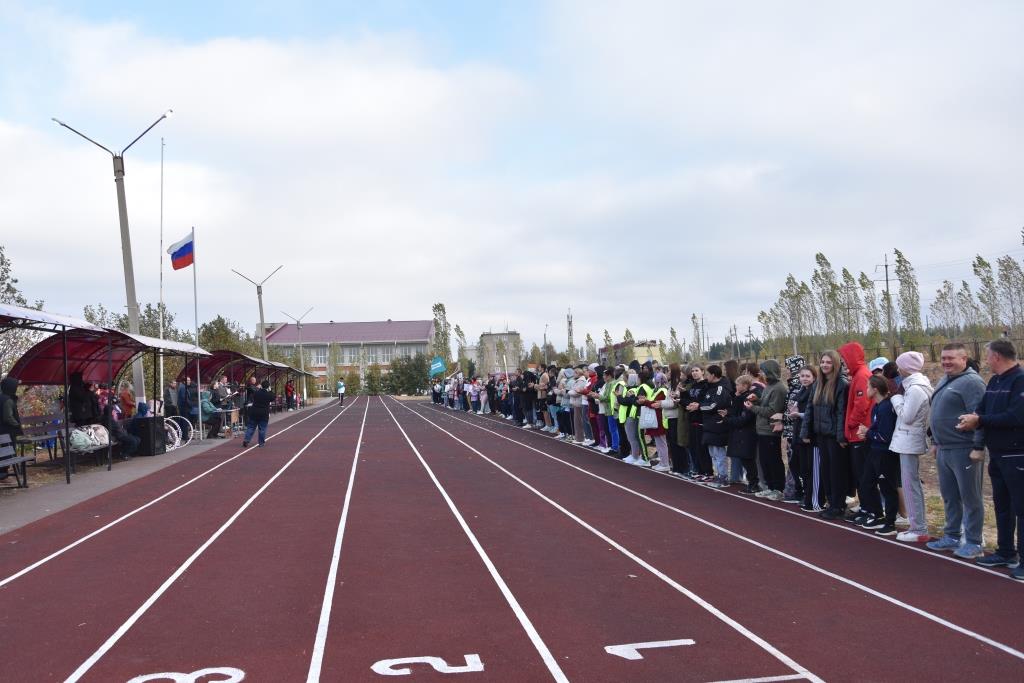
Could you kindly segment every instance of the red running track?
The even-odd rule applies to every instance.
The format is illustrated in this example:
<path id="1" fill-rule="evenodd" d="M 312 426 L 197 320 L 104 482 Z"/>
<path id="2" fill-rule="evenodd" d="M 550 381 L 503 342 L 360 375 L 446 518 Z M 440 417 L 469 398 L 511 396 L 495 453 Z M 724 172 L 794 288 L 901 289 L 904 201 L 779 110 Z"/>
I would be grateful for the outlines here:
<path id="1" fill-rule="evenodd" d="M 4 642 L 19 655 L 4 667 L 11 680 L 272 680 L 370 680 L 405 672 L 415 680 L 577 681 L 878 680 L 1020 679 L 1024 665 L 1020 586 L 1002 577 L 791 513 L 788 509 L 691 485 L 488 419 L 436 409 L 427 404 L 372 398 L 302 416 L 264 448 L 242 454 L 229 443 L 0 538 Z M 624 645 L 661 642 L 662 646 L 631 651 Z"/>

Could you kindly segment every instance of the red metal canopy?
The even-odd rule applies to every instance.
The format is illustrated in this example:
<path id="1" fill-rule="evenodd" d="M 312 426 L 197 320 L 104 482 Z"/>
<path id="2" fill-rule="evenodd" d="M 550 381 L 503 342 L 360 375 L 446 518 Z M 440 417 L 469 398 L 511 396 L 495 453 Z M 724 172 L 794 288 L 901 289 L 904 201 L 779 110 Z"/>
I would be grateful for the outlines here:
<path id="1" fill-rule="evenodd" d="M 177 381 L 182 382 L 186 376 L 196 379 L 196 364 L 199 363 L 200 381 L 204 384 L 208 384 L 224 375 L 228 376 L 230 382 L 241 385 L 256 368 L 269 368 L 270 364 L 260 359 L 248 356 L 236 351 L 223 349 L 212 351 L 208 357 L 191 359 L 177 376 Z"/>

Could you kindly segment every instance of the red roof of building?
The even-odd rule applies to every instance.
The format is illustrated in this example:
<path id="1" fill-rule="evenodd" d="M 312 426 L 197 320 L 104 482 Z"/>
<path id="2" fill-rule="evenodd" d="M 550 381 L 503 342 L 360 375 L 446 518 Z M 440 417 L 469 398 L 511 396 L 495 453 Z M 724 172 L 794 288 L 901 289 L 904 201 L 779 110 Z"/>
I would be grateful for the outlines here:
<path id="1" fill-rule="evenodd" d="M 389 321 L 353 322 L 302 323 L 302 344 L 394 342 L 411 342 L 428 341 L 433 327 L 433 320 L 403 321 Z M 297 344 L 299 340 L 298 329 L 293 323 L 286 323 L 267 334 L 267 342 L 274 344 Z"/>

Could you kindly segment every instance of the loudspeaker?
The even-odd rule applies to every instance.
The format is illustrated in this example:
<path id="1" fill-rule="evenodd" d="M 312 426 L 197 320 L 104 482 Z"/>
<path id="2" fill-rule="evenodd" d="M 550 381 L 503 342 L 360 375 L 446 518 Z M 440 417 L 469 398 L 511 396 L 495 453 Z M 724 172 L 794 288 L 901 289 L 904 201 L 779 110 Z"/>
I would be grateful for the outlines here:
<path id="1" fill-rule="evenodd" d="M 141 440 L 137 455 L 142 456 L 152 456 L 166 453 L 166 436 L 162 417 L 136 418 L 134 425 L 136 429 L 136 434 Z"/>

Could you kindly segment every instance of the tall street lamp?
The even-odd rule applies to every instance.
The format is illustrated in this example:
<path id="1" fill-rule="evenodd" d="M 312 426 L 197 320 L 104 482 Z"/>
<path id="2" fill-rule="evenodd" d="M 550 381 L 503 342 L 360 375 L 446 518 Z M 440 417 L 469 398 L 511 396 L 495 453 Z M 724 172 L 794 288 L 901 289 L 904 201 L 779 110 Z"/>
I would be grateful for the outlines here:
<path id="1" fill-rule="evenodd" d="M 172 114 L 173 110 L 169 109 L 119 152 L 115 152 L 56 118 L 52 118 L 53 121 L 107 152 L 112 156 L 119 217 L 129 331 L 135 334 L 139 334 L 139 306 L 137 300 L 128 220 L 124 187 L 124 153 L 160 122 Z M 133 364 L 133 382 L 137 400 L 146 402 L 143 366 L 141 359 L 136 359 Z"/>
<path id="2" fill-rule="evenodd" d="M 304 405 L 307 400 L 306 376 L 304 366 L 304 356 L 302 340 L 302 326 L 301 322 L 311 311 L 314 307 L 310 307 L 307 311 L 297 318 L 283 311 L 283 314 L 294 321 L 297 327 L 299 340 L 300 370 L 302 373 L 302 383 L 303 399 Z"/>
<path id="3" fill-rule="evenodd" d="M 236 270 L 232 269 L 233 272 L 256 286 L 258 299 L 259 309 L 263 360 L 267 362 L 268 358 L 266 336 L 266 330 L 264 316 L 262 293 L 262 285 L 281 269 L 283 264 L 271 272 L 268 276 L 258 283 L 246 276 Z"/>

